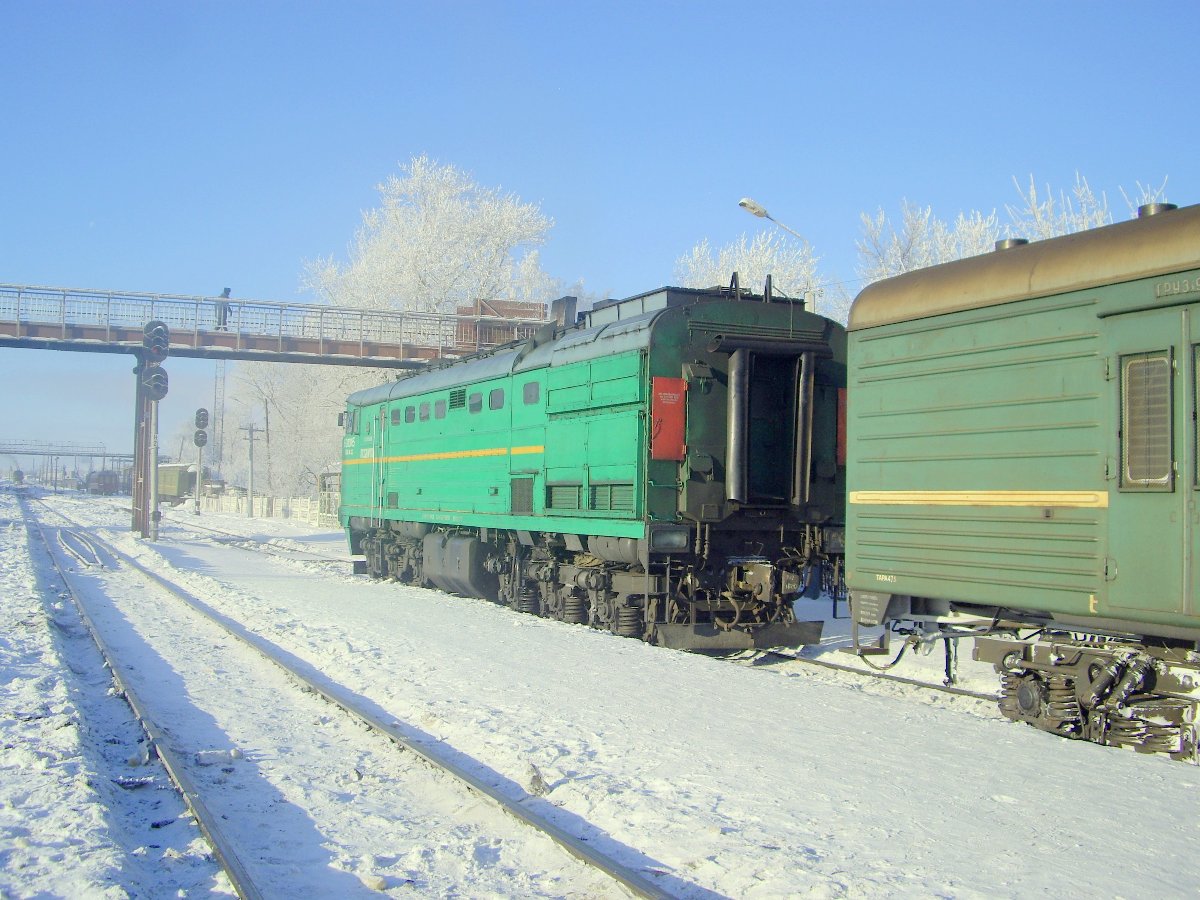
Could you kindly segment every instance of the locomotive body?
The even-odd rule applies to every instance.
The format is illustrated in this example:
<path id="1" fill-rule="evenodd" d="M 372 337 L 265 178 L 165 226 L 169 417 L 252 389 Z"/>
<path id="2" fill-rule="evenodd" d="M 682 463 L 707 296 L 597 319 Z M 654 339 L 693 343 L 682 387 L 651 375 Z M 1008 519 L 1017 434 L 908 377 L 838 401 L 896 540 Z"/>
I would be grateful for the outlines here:
<path id="1" fill-rule="evenodd" d="M 120 475 L 116 471 L 108 470 L 99 470 L 87 474 L 83 488 L 90 494 L 111 495 L 118 493 L 120 489 Z"/>
<path id="2" fill-rule="evenodd" d="M 886 625 L 916 641 L 977 635 L 975 657 L 994 663 L 1003 678 L 1001 709 L 1011 717 L 1063 735 L 1194 758 L 1200 629 L 1200 470 L 1197 407 L 1200 397 L 1200 207 L 1188 207 L 902 275 L 865 288 L 853 306 L 849 328 L 850 391 L 847 580 L 855 625 Z M 1020 638 L 1020 628 L 1037 629 L 1036 636 Z"/>
<path id="3" fill-rule="evenodd" d="M 792 301 L 747 297 L 739 292 L 664 289 L 595 308 L 571 329 L 546 328 L 534 338 L 351 395 L 345 412 L 340 519 L 368 574 L 496 600 L 515 608 L 689 650 L 806 644 L 819 638 L 820 624 L 794 622 L 790 600 L 843 545 L 844 468 L 837 439 L 845 386 L 844 330 Z"/>

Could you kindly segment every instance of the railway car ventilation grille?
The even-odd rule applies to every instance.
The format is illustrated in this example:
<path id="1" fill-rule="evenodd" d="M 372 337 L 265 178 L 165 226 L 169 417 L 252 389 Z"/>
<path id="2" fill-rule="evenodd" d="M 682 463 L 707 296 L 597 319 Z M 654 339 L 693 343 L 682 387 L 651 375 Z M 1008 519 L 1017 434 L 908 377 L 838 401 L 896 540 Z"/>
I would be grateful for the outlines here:
<path id="1" fill-rule="evenodd" d="M 513 478 L 511 482 L 511 513 L 519 515 L 529 515 L 533 513 L 533 478 Z"/>
<path id="2" fill-rule="evenodd" d="M 1172 435 L 1171 358 L 1166 352 L 1157 352 L 1122 358 L 1122 448 L 1123 462 L 1122 487 L 1167 488 L 1171 486 L 1172 464 Z"/>

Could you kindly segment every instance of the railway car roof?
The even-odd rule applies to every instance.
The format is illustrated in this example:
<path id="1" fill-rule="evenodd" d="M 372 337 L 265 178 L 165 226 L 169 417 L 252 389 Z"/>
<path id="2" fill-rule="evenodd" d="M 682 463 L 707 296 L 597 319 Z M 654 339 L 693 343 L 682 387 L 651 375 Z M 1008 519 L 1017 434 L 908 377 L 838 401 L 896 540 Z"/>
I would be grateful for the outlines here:
<path id="1" fill-rule="evenodd" d="M 911 272 L 872 284 L 860 292 L 852 307 L 847 328 L 851 331 L 1089 288 L 1200 267 L 1200 205 L 1192 205 L 1096 229 L 1019 246 Z"/>

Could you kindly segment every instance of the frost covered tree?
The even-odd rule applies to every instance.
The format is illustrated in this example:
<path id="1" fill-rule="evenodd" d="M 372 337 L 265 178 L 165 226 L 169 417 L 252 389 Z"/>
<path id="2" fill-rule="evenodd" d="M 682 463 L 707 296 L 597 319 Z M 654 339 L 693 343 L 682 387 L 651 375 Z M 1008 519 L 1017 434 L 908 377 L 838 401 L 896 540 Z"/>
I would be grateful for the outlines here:
<path id="1" fill-rule="evenodd" d="M 705 238 L 676 261 L 675 276 L 682 287 L 704 288 L 729 284 L 732 273 L 736 271 L 743 286 L 757 289 L 763 285 L 769 273 L 777 290 L 787 295 L 800 297 L 817 283 L 817 259 L 808 243 L 785 237 L 773 231 L 763 231 L 750 238 L 745 234 L 726 246 L 714 249 Z"/>
<path id="2" fill-rule="evenodd" d="M 1040 192 L 1032 175 L 1027 187 L 1012 179 L 1021 203 L 1004 206 L 1009 221 L 1002 224 L 996 212 L 985 214 L 978 211 L 960 213 L 951 224 L 934 216 L 931 207 L 902 202 L 900 225 L 893 224 L 881 208 L 874 215 L 862 214 L 862 237 L 857 243 L 859 257 L 858 274 L 865 284 L 920 268 L 988 252 L 1002 236 L 1039 240 L 1110 224 L 1113 220 L 1106 195 L 1093 191 L 1086 178 L 1077 173 L 1072 190 L 1055 192 L 1047 185 Z M 1158 188 L 1138 183 L 1132 199 L 1125 189 L 1121 190 L 1133 216 L 1140 204 L 1164 200 L 1166 179 Z"/>
<path id="3" fill-rule="evenodd" d="M 862 237 L 858 243 L 859 258 L 858 275 L 866 283 L 921 268 L 985 252 L 993 248 L 1000 233 L 996 212 L 986 215 L 976 211 L 959 215 L 953 223 L 947 223 L 933 215 L 931 207 L 920 207 L 905 200 L 902 205 L 900 226 L 894 225 L 880 208 L 875 215 L 862 214 Z"/>
<path id="4" fill-rule="evenodd" d="M 543 302 L 552 298 L 556 282 L 542 271 L 536 247 L 543 242 L 553 223 L 536 204 L 522 202 L 516 195 L 480 185 L 460 169 L 419 156 L 378 186 L 382 205 L 363 213 L 362 222 L 349 249 L 349 260 L 341 264 L 328 257 L 307 263 L 305 283 L 333 305 L 454 314 L 456 307 L 480 300 L 515 299 Z"/>
<path id="5" fill-rule="evenodd" d="M 537 249 L 553 224 L 537 207 L 499 189 L 482 187 L 460 169 L 418 156 L 379 186 L 381 206 L 364 213 L 344 263 L 330 258 L 306 263 L 304 282 L 326 302 L 339 306 L 453 314 L 457 307 L 497 299 L 545 303 L 557 296 L 558 282 L 543 271 Z M 225 453 L 227 476 L 244 484 L 247 452 L 240 427 L 252 422 L 265 430 L 255 448 L 255 488 L 279 496 L 312 494 L 319 473 L 338 466 L 341 439 L 335 422 L 349 392 L 390 380 L 394 370 L 250 363 L 238 367 L 232 378 Z"/>
<path id="6" fill-rule="evenodd" d="M 394 371 L 368 368 L 250 362 L 236 368 L 231 401 L 226 411 L 226 476 L 244 485 L 249 456 L 243 427 L 252 423 L 260 430 L 255 443 L 255 491 L 281 497 L 315 495 L 319 473 L 336 470 L 340 462 L 340 432 L 337 426 L 338 413 L 344 409 L 345 397 L 357 390 L 379 384 L 394 376 Z"/>

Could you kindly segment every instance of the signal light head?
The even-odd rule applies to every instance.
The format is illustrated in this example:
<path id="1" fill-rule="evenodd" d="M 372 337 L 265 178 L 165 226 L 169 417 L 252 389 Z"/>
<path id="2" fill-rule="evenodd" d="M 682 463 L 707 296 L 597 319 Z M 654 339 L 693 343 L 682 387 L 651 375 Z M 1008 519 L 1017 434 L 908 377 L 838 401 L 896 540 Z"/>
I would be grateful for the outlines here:
<path id="1" fill-rule="evenodd" d="M 170 337 L 169 328 L 163 321 L 153 320 L 145 324 L 143 331 L 143 346 L 147 359 L 152 362 L 160 362 L 169 355 Z"/>
<path id="2" fill-rule="evenodd" d="M 168 394 L 168 378 L 166 370 L 158 366 L 154 365 L 145 368 L 140 379 L 141 385 L 143 390 L 150 400 L 155 401 L 161 400 Z"/>

